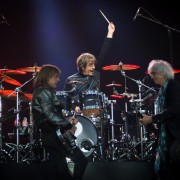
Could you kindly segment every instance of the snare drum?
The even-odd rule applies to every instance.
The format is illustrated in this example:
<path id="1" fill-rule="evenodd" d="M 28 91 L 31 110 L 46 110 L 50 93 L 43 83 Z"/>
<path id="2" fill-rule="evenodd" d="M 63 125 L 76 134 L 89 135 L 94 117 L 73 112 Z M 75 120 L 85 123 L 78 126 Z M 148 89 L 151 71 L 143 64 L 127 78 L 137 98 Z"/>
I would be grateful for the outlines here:
<path id="1" fill-rule="evenodd" d="M 82 93 L 79 98 L 80 102 L 80 107 L 83 114 L 84 115 L 89 117 L 90 116 L 97 116 L 101 115 L 103 106 L 103 97 L 102 93 L 97 92 L 99 91 L 93 90 L 87 90 L 87 91 Z"/>

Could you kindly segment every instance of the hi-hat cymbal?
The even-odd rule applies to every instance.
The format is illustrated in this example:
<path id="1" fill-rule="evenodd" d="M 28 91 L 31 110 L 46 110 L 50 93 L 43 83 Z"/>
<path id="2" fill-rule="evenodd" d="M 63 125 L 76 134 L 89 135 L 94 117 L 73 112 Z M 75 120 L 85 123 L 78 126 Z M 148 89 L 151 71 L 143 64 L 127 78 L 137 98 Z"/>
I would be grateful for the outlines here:
<path id="1" fill-rule="evenodd" d="M 0 75 L 8 74 L 13 75 L 20 74 L 24 75 L 22 74 L 26 74 L 26 72 L 18 70 L 2 69 L 0 69 Z"/>
<path id="2" fill-rule="evenodd" d="M 126 97 L 125 96 L 129 98 L 132 97 L 137 97 L 138 94 L 130 93 L 125 92 L 119 95 Z"/>
<path id="3" fill-rule="evenodd" d="M 4 82 L 3 81 L 8 83 L 11 84 L 15 85 L 16 86 L 22 86 L 22 84 L 16 80 L 8 76 L 1 76 L 0 74 L 0 79 L 3 79 L 0 81 Z"/>
<path id="4" fill-rule="evenodd" d="M 17 70 L 27 72 L 33 72 L 31 73 L 35 72 L 39 72 L 41 68 L 42 67 L 35 66 L 33 67 L 27 67 L 15 69 Z"/>
<path id="5" fill-rule="evenodd" d="M 119 84 L 111 83 L 113 84 L 109 84 L 105 85 L 108 87 L 115 86 L 118 87 L 123 85 Z"/>
<path id="6" fill-rule="evenodd" d="M 16 100 L 17 96 L 14 90 L 0 90 L 0 96 L 1 96 L 8 99 L 12 100 Z M 32 94 L 27 93 L 23 92 L 19 92 L 19 97 L 22 102 L 30 102 L 32 98 Z"/>
<path id="7" fill-rule="evenodd" d="M 84 82 L 80 81 L 71 81 L 67 82 L 67 84 L 84 84 Z"/>
<path id="8" fill-rule="evenodd" d="M 119 71 L 124 70 L 132 70 L 140 68 L 140 66 L 128 64 L 123 64 L 121 65 L 111 65 L 102 67 L 102 70 Z"/>

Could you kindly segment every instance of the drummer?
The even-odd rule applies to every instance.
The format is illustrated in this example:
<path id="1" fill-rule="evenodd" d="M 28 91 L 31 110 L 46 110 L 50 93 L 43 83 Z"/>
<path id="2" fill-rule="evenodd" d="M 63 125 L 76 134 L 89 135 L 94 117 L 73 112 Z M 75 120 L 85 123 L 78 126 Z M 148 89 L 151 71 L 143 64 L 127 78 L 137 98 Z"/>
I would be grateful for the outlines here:
<path id="1" fill-rule="evenodd" d="M 78 71 L 78 72 L 68 77 L 65 84 L 64 90 L 66 91 L 70 91 L 73 98 L 75 107 L 74 108 L 75 111 L 78 112 L 80 111 L 79 102 L 78 104 L 79 96 L 83 94 L 82 93 L 87 91 L 88 90 L 99 90 L 100 86 L 100 66 L 100 62 L 104 59 L 106 55 L 109 50 L 113 37 L 113 35 L 115 30 L 115 26 L 112 22 L 108 24 L 108 31 L 107 35 L 105 39 L 99 55 L 98 57 L 98 61 L 97 61 L 95 56 L 92 54 L 88 52 L 83 53 L 77 58 L 76 63 Z"/>

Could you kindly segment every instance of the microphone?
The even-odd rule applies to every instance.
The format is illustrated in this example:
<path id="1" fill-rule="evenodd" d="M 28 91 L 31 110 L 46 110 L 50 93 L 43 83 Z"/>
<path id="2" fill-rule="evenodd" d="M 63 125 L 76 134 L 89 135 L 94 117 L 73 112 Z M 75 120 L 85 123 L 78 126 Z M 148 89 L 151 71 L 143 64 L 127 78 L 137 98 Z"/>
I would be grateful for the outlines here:
<path id="1" fill-rule="evenodd" d="M 136 21 L 136 19 L 138 15 L 141 8 L 142 7 L 139 7 L 134 17 L 133 16 L 133 21 Z"/>
<path id="2" fill-rule="evenodd" d="M 1 18 L 2 16 L 3 22 L 1 23 L 4 23 L 8 25 L 9 27 L 10 25 L 6 19 L 3 15 L 3 14 L 0 13 Z"/>

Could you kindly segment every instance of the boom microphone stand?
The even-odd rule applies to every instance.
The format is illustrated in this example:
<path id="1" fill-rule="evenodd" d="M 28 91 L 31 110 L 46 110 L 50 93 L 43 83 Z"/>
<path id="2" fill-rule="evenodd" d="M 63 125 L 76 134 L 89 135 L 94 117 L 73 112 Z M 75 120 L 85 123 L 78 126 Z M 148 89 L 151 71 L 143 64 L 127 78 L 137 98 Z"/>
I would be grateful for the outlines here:
<path id="1" fill-rule="evenodd" d="M 155 23 L 160 25 L 164 27 L 168 30 L 169 42 L 170 46 L 169 44 L 170 50 L 170 59 L 173 66 L 173 59 L 172 44 L 172 31 L 174 31 L 180 33 L 180 31 L 176 29 L 164 24 L 158 20 L 158 19 L 153 16 L 146 10 L 142 7 L 140 7 L 139 10 L 142 9 L 152 17 L 153 19 L 150 18 L 143 15 L 138 12 L 140 11 L 137 11 L 137 13 L 134 18 L 135 21 L 138 16 L 143 17 L 143 18 Z"/>

